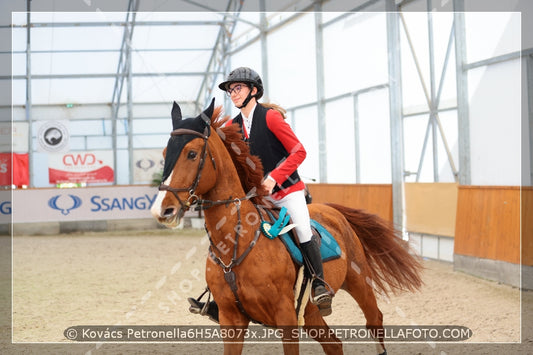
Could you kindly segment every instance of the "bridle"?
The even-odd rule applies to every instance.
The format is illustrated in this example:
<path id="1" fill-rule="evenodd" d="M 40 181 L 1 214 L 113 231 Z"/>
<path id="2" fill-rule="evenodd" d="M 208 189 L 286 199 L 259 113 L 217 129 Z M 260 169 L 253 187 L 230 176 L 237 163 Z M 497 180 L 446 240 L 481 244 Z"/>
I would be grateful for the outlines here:
<path id="1" fill-rule="evenodd" d="M 181 209 L 183 212 L 188 209 L 193 205 L 197 204 L 200 200 L 196 194 L 196 190 L 199 184 L 207 156 L 209 154 L 214 168 L 216 171 L 216 164 L 212 154 L 211 153 L 208 144 L 208 139 L 210 135 L 210 126 L 206 125 L 203 134 L 194 130 L 183 128 L 176 129 L 171 132 L 171 136 L 188 135 L 193 135 L 203 139 L 204 143 L 201 154 L 195 179 L 189 187 L 183 188 L 174 188 L 168 185 L 162 183 L 159 187 L 159 191 L 168 191 L 172 193 L 180 203 Z M 181 192 L 188 192 L 189 194 L 187 200 L 183 201 L 177 194 Z"/>
<path id="2" fill-rule="evenodd" d="M 189 187 L 183 188 L 174 188 L 168 185 L 161 183 L 159 187 L 159 191 L 167 191 L 173 193 L 180 204 L 180 212 L 183 213 L 194 205 L 198 209 L 206 209 L 218 205 L 228 205 L 231 203 L 238 204 L 242 201 L 250 199 L 257 196 L 257 194 L 253 192 L 246 193 L 246 196 L 239 198 L 234 198 L 230 196 L 228 199 L 214 201 L 199 198 L 196 193 L 196 190 L 199 184 L 207 156 L 209 154 L 214 169 L 217 169 L 215 161 L 208 144 L 208 140 L 210 135 L 210 127 L 208 124 L 202 133 L 198 132 L 194 130 L 183 128 L 176 129 L 171 132 L 171 136 L 188 135 L 193 135 L 203 139 L 204 143 L 195 179 Z M 178 194 L 181 192 L 188 192 L 189 196 L 185 201 L 180 198 Z"/>

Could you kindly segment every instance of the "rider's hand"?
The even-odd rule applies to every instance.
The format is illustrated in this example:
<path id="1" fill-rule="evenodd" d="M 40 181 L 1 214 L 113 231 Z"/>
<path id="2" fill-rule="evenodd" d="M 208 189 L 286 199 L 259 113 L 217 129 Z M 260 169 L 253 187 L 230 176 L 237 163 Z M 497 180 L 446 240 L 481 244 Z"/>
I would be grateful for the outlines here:
<path id="1" fill-rule="evenodd" d="M 269 193 L 270 194 L 276 185 L 277 184 L 275 180 L 269 176 L 268 177 L 264 179 L 262 184 L 263 186 Z"/>

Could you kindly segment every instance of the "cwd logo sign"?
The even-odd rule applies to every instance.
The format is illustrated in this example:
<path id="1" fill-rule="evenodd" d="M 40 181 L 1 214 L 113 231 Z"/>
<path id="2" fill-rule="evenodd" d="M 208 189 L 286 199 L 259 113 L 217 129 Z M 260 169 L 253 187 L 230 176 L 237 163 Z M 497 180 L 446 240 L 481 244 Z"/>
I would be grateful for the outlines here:
<path id="1" fill-rule="evenodd" d="M 89 166 L 97 164 L 103 164 L 103 160 L 97 160 L 95 154 L 91 153 L 87 153 L 83 154 L 67 154 L 63 156 L 63 164 L 66 166 Z"/>
<path id="2" fill-rule="evenodd" d="M 69 194 L 67 198 L 63 195 L 57 195 L 49 199 L 48 204 L 50 208 L 60 211 L 65 216 L 69 214 L 71 210 L 79 208 L 82 204 L 81 198 L 75 195 Z"/>
<path id="3" fill-rule="evenodd" d="M 101 183 L 114 181 L 114 176 L 113 163 L 114 159 L 112 151 L 85 151 L 76 153 L 60 154 L 49 154 L 49 183 L 54 184 L 67 182 L 76 183 Z"/>

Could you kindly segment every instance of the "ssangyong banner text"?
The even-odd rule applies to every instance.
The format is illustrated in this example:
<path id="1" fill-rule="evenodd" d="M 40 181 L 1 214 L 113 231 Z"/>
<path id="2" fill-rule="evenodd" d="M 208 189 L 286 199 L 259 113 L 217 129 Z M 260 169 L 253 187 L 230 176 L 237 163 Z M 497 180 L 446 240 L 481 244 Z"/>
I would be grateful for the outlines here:
<path id="1" fill-rule="evenodd" d="M 14 224 L 18 223 L 95 220 L 151 218 L 150 208 L 158 193 L 157 188 L 149 186 L 112 186 L 108 187 L 99 187 L 64 189 L 37 189 L 17 190 L 13 191 L 12 201 L 3 201 L 2 214 L 12 214 Z"/>

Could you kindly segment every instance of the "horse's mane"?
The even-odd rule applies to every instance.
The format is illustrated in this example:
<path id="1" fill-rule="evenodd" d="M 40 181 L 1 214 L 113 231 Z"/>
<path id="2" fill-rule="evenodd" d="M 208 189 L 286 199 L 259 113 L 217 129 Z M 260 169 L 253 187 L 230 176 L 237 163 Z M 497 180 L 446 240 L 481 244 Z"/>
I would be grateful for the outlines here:
<path id="1" fill-rule="evenodd" d="M 230 117 L 226 116 L 220 118 L 223 107 L 219 106 L 215 108 L 211 121 L 211 128 L 218 133 L 231 157 L 238 174 L 242 187 L 246 193 L 255 193 L 257 196 L 251 199 L 253 203 L 265 205 L 266 204 L 262 197 L 269 195 L 262 185 L 264 171 L 261 160 L 256 156 L 251 154 L 248 144 L 243 141 L 239 125 L 235 123 L 236 124 L 226 125 Z"/>

